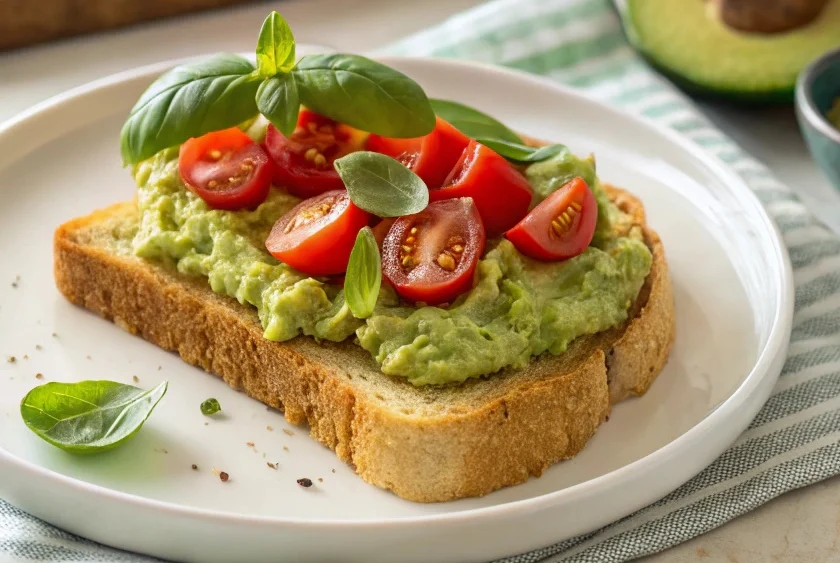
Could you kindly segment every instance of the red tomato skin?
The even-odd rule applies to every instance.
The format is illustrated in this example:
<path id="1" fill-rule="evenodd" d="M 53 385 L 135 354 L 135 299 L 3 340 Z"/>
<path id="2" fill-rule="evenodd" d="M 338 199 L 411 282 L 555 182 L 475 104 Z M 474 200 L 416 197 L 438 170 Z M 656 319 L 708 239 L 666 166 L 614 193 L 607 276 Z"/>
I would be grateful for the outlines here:
<path id="1" fill-rule="evenodd" d="M 308 275 L 317 277 L 341 274 L 345 272 L 357 233 L 370 222 L 370 214 L 355 206 L 349 199 L 345 190 L 336 190 L 303 201 L 279 219 L 275 224 L 266 241 L 266 248 L 276 259 Z M 331 200 L 331 207 L 325 216 L 314 221 L 289 233 L 285 233 L 286 226 L 302 211 L 317 206 L 326 200 Z"/>
<path id="2" fill-rule="evenodd" d="M 252 209 L 264 202 L 268 195 L 271 184 L 272 165 L 262 148 L 243 132 L 236 127 L 209 133 L 197 138 L 191 138 L 182 145 L 179 152 L 179 174 L 186 187 L 202 199 L 212 208 L 226 210 Z M 253 169 L 246 179 L 232 189 L 212 189 L 207 186 L 210 181 L 221 181 L 231 176 L 241 175 L 240 164 L 248 158 Z M 227 154 L 221 159 L 212 160 L 207 158 L 207 153 L 215 149 Z"/>
<path id="3" fill-rule="evenodd" d="M 398 159 L 418 175 L 424 182 L 430 190 L 440 187 L 460 158 L 470 141 L 469 138 L 443 119 L 438 116 L 435 129 L 423 138 L 419 151 L 412 154 L 406 153 Z"/>
<path id="4" fill-rule="evenodd" d="M 467 198 L 434 203 L 418 214 L 398 218 L 391 227 L 382 245 L 382 263 L 383 275 L 401 297 L 406 301 L 431 305 L 450 303 L 473 287 L 476 267 L 485 247 L 486 238 L 483 226 L 477 211 L 471 200 Z M 406 275 L 399 262 L 399 251 L 411 227 L 420 224 L 420 219 L 432 213 L 432 221 L 444 221 L 448 218 L 457 229 L 456 234 L 462 235 L 465 240 L 465 247 L 462 260 L 452 275 L 425 276 L 430 270 L 434 271 L 435 266 L 421 265 Z"/>
<path id="5" fill-rule="evenodd" d="M 471 141 L 454 167 L 441 188 L 430 190 L 430 202 L 456 197 L 471 197 L 475 203 L 483 222 L 488 237 L 498 237 L 515 225 L 526 216 L 533 197 L 532 189 L 526 178 L 498 153 L 475 141 Z"/>
<path id="6" fill-rule="evenodd" d="M 327 168 L 317 168 L 303 156 L 308 148 L 296 142 L 293 135 L 291 139 L 285 136 L 270 123 L 267 128 L 264 143 L 266 151 L 274 162 L 273 182 L 276 186 L 285 188 L 290 194 L 304 199 L 316 196 L 329 191 L 344 189 L 344 184 L 330 162 Z"/>
<path id="7" fill-rule="evenodd" d="M 370 134 L 365 145 L 365 150 L 380 153 L 396 159 L 406 153 L 411 154 L 419 152 L 421 149 L 423 137 L 400 139 L 402 138 L 394 138 L 382 137 L 378 135 Z"/>
<path id="8" fill-rule="evenodd" d="M 541 261 L 555 261 L 564 260 L 579 255 L 589 246 L 594 235 L 598 212 L 597 201 L 584 180 L 578 177 L 573 179 L 550 195 L 538 205 L 521 221 L 511 229 L 507 231 L 506 236 L 522 254 Z M 567 209 L 573 200 L 581 207 L 581 211 L 572 216 L 572 224 L 564 238 L 555 238 L 551 224 L 552 219 Z"/>

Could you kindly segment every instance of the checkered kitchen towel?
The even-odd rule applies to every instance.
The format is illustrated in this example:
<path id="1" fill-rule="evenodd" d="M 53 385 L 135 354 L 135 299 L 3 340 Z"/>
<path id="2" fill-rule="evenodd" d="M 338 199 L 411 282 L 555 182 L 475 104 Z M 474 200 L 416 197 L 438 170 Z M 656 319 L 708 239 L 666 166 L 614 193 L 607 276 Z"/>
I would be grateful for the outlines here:
<path id="1" fill-rule="evenodd" d="M 506 65 L 541 75 L 585 91 L 590 95 L 678 130 L 729 164 L 752 187 L 780 228 L 790 252 L 796 283 L 796 311 L 790 354 L 773 396 L 741 438 L 706 470 L 662 500 L 601 530 L 531 553 L 507 559 L 507 563 L 622 561 L 657 552 L 710 530 L 783 493 L 840 473 L 840 240 L 817 221 L 795 197 L 766 170 L 702 117 L 687 99 L 649 69 L 625 42 L 616 15 L 605 0 L 495 0 L 458 16 L 387 49 L 388 53 L 456 57 Z M 59 531 L 0 501 L 0 562 L 17 555 L 18 560 L 148 562 L 152 559 L 106 548 Z"/>

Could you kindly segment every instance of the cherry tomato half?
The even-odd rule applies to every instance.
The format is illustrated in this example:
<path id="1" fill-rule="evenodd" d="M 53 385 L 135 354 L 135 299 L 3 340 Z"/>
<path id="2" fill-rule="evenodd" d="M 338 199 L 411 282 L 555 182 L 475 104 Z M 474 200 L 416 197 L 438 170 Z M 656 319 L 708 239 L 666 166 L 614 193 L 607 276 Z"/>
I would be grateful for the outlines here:
<path id="1" fill-rule="evenodd" d="M 581 253 L 588 247 L 593 237 L 598 213 L 597 203 L 592 192 L 582 178 L 576 177 L 554 192 L 538 205 L 520 222 L 506 233 L 506 236 L 520 252 L 535 259 L 547 261 L 565 260 Z"/>
<path id="2" fill-rule="evenodd" d="M 456 197 L 471 197 L 474 201 L 489 237 L 499 236 L 515 225 L 527 215 L 532 198 L 532 191 L 526 178 L 498 153 L 475 141 L 471 141 L 446 180 L 442 188 L 430 190 L 430 200 L 434 201 Z"/>
<path id="3" fill-rule="evenodd" d="M 275 163 L 274 184 L 285 188 L 293 195 L 303 198 L 309 198 L 331 190 L 344 189 L 344 185 L 333 166 L 335 160 L 362 147 L 367 134 L 302 108 L 299 116 L 297 126 L 291 137 L 286 137 L 272 125 L 268 125 L 264 143 L 266 150 Z"/>
<path id="4" fill-rule="evenodd" d="M 376 152 L 389 156 L 396 159 L 406 153 L 411 154 L 419 152 L 421 148 L 423 137 L 411 138 L 394 138 L 382 137 L 371 133 L 365 144 L 365 150 Z"/>
<path id="5" fill-rule="evenodd" d="M 414 172 L 422 179 L 429 189 L 439 188 L 460 158 L 464 150 L 471 140 L 447 122 L 438 117 L 436 121 L 436 127 L 432 132 L 423 137 L 418 150 L 404 153 L 396 158 Z"/>
<path id="6" fill-rule="evenodd" d="M 188 189 L 200 197 L 214 209 L 233 210 L 256 207 L 265 200 L 269 192 L 272 167 L 264 150 L 242 131 L 235 127 L 228 129 L 209 133 L 197 138 L 191 138 L 181 146 L 179 156 L 179 172 L 182 180 Z"/>
<path id="7" fill-rule="evenodd" d="M 353 204 L 350 200 L 345 190 L 335 190 L 303 201 L 280 218 L 275 224 L 266 241 L 266 248 L 275 258 L 310 276 L 326 276 L 344 273 L 358 232 L 369 223 L 370 215 Z"/>
<path id="8" fill-rule="evenodd" d="M 485 233 L 477 209 L 470 198 L 459 198 L 432 203 L 420 213 L 397 218 L 384 240 L 382 253 L 383 273 L 401 297 L 409 301 L 433 304 L 450 303 L 461 294 L 471 289 L 476 266 L 485 244 Z"/>

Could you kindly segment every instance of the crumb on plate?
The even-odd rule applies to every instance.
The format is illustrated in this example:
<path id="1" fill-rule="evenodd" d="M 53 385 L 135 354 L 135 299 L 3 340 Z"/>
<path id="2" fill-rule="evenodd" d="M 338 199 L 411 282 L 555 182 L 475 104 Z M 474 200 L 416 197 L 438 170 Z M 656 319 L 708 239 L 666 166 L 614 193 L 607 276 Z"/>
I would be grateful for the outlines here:
<path id="1" fill-rule="evenodd" d="M 312 486 L 313 484 L 310 478 L 302 478 L 297 480 L 297 482 L 301 487 L 308 488 Z"/>

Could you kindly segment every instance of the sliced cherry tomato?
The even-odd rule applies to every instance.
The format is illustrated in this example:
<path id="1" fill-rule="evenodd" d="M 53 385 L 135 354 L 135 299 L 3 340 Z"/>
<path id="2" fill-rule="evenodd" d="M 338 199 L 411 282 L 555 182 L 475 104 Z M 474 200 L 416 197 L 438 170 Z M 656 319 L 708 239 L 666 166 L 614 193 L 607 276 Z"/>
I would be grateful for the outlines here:
<path id="1" fill-rule="evenodd" d="M 368 224 L 371 215 L 352 204 L 345 190 L 336 190 L 305 200 L 281 217 L 275 224 L 266 241 L 266 248 L 275 258 L 306 274 L 313 276 L 326 276 L 345 273 L 358 231 Z"/>
<path id="2" fill-rule="evenodd" d="M 409 301 L 433 304 L 451 303 L 454 299 L 472 287 L 475 269 L 485 244 L 485 234 L 478 211 L 470 198 L 459 198 L 432 203 L 418 214 L 401 217 L 395 221 L 383 243 L 383 273 L 401 297 Z"/>
<path id="3" fill-rule="evenodd" d="M 393 138 L 383 137 L 373 134 L 368 137 L 365 146 L 365 150 L 381 153 L 394 158 L 398 158 L 406 153 L 411 154 L 420 152 L 423 139 L 423 137 L 411 138 Z"/>
<path id="4" fill-rule="evenodd" d="M 335 160 L 362 147 L 367 134 L 305 109 L 301 109 L 296 129 L 290 137 L 286 137 L 272 125 L 268 125 L 264 143 L 266 150 L 275 163 L 274 183 L 287 189 L 291 194 L 303 198 L 309 198 L 331 190 L 344 189 L 344 185 L 333 166 Z"/>
<path id="5" fill-rule="evenodd" d="M 539 204 L 520 222 L 506 233 L 506 236 L 520 252 L 533 258 L 546 261 L 553 261 L 571 258 L 583 252 L 588 246 L 593 238 L 598 212 L 597 203 L 592 192 L 582 178 L 577 177 L 564 185 Z"/>
<path id="6" fill-rule="evenodd" d="M 396 219 L 392 218 L 384 218 L 377 223 L 372 229 L 373 234 L 380 248 L 382 247 L 384 240 L 391 228 Z"/>
<path id="7" fill-rule="evenodd" d="M 460 158 L 464 150 L 471 140 L 447 122 L 438 117 L 436 121 L 436 127 L 431 133 L 423 137 L 418 151 L 404 153 L 396 158 L 417 174 L 426 184 L 429 189 L 439 188 Z"/>
<path id="8" fill-rule="evenodd" d="M 179 172 L 182 180 L 188 189 L 203 199 L 207 204 L 216 209 L 231 210 L 255 207 L 264 201 L 269 193 L 272 167 L 266 154 L 250 137 L 236 127 L 206 134 L 200 137 L 190 139 L 181 146 L 179 156 Z"/>
<path id="9" fill-rule="evenodd" d="M 475 141 L 471 141 L 446 180 L 442 188 L 430 190 L 430 200 L 434 201 L 456 197 L 471 197 L 474 201 L 489 237 L 499 236 L 515 225 L 527 215 L 532 198 L 532 191 L 526 178 L 498 153 Z"/>

